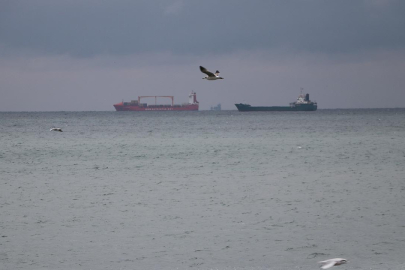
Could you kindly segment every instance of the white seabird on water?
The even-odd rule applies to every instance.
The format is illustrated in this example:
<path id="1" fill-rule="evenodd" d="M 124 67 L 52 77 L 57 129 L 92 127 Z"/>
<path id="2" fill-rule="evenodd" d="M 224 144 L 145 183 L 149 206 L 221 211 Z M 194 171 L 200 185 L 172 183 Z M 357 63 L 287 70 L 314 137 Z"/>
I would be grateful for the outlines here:
<path id="1" fill-rule="evenodd" d="M 335 259 L 331 259 L 323 261 L 317 262 L 321 264 L 321 268 L 323 269 L 327 269 L 336 265 L 336 266 L 347 263 L 347 260 L 342 258 L 333 258 Z"/>
<path id="2" fill-rule="evenodd" d="M 50 131 L 56 131 L 63 132 L 61 128 L 51 128 Z"/>
<path id="3" fill-rule="evenodd" d="M 220 77 L 219 74 L 220 72 L 217 70 L 215 74 L 209 71 L 205 68 L 201 66 L 200 65 L 200 70 L 201 72 L 206 74 L 207 76 L 201 79 L 212 80 L 223 79 L 225 78 Z"/>

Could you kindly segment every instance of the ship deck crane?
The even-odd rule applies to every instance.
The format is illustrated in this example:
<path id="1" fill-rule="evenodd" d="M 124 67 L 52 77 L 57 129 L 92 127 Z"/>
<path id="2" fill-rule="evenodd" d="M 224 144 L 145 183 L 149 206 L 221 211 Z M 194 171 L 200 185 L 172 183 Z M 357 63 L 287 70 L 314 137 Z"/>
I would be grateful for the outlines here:
<path id="1" fill-rule="evenodd" d="M 171 98 L 172 102 L 172 107 L 174 104 L 174 96 L 138 96 L 138 104 L 140 104 L 141 98 L 143 98 L 154 97 L 155 99 L 155 106 L 157 103 L 157 98 L 160 97 L 167 98 Z"/>

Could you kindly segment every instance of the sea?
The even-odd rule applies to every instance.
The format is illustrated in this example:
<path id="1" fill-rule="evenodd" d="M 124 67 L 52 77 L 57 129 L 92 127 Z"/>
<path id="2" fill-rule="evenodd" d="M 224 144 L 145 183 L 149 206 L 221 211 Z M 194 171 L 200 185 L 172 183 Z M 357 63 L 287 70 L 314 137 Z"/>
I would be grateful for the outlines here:
<path id="1" fill-rule="evenodd" d="M 333 268 L 340 269 L 405 269 L 405 109 L 322 109 L 315 112 L 246 112 L 230 111 L 161 112 L 0 112 L 0 269 L 50 269 L 110 269 L 181 270 L 185 269 L 222 270 L 319 269 L 319 261 L 338 257 L 347 259 L 349 263 Z M 61 127 L 63 132 L 49 131 L 54 127 Z"/>

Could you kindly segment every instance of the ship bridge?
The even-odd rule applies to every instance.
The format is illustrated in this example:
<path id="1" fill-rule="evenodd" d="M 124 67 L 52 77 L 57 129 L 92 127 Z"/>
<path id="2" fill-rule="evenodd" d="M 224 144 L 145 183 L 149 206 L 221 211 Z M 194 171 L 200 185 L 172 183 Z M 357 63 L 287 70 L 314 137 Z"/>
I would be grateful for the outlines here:
<path id="1" fill-rule="evenodd" d="M 193 90 L 189 96 L 189 104 L 197 104 L 199 103 L 196 98 L 196 94 Z"/>

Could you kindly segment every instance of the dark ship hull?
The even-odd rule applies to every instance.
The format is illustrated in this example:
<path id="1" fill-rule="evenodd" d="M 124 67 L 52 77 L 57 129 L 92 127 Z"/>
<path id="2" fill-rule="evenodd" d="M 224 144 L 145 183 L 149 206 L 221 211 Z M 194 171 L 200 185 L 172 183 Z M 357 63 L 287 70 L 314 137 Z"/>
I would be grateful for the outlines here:
<path id="1" fill-rule="evenodd" d="M 311 104 L 303 104 L 292 106 L 252 106 L 248 104 L 243 104 L 239 103 L 241 104 L 235 104 L 235 105 L 239 111 L 244 111 L 242 112 L 249 111 L 316 111 L 317 109 L 317 105 Z"/>

